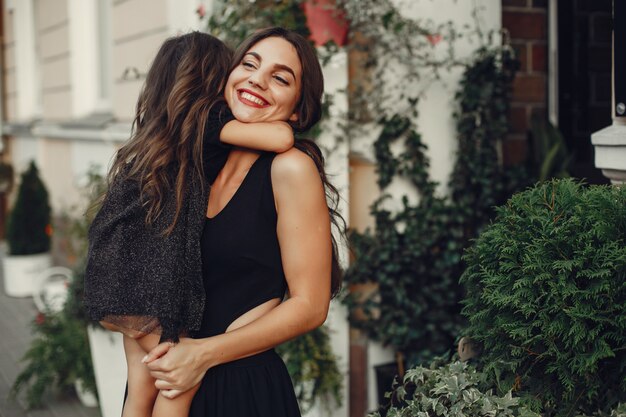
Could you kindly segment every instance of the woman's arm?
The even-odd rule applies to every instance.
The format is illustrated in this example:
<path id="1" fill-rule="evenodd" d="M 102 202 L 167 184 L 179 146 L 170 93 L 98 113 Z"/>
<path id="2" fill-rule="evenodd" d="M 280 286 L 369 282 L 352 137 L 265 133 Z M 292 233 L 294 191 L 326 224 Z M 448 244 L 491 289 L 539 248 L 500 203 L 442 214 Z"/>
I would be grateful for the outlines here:
<path id="1" fill-rule="evenodd" d="M 220 138 L 221 142 L 236 146 L 266 151 L 270 151 L 279 153 L 284 152 L 293 147 L 294 141 L 293 131 L 291 127 L 288 123 L 281 121 L 269 122 L 247 123 L 241 122 L 237 120 L 231 120 L 220 130 Z"/>
<path id="2" fill-rule="evenodd" d="M 272 181 L 278 216 L 277 230 L 283 266 L 291 297 L 284 302 L 253 322 L 227 333 L 204 339 L 192 339 L 184 338 L 173 348 L 163 343 L 151 351 L 144 360 L 157 381 L 155 385 L 167 396 L 172 398 L 189 389 L 201 380 L 206 370 L 216 365 L 249 356 L 266 350 L 315 328 L 325 321 L 329 307 L 330 295 L 331 253 L 330 221 L 323 186 L 313 161 L 301 151 L 294 149 L 275 157 L 272 167 Z"/>

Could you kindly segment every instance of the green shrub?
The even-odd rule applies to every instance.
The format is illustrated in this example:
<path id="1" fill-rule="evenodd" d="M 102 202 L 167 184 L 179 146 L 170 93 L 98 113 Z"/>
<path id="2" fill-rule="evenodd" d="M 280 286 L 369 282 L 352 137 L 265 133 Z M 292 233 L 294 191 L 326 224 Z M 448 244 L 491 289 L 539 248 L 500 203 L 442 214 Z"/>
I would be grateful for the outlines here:
<path id="1" fill-rule="evenodd" d="M 572 180 L 553 180 L 513 196 L 505 206 L 499 208 L 496 221 L 484 231 L 464 256 L 468 266 L 461 279 L 467 290 L 463 313 L 469 320 L 467 334 L 482 345 L 483 351 L 481 358 L 487 372 L 494 376 L 502 390 L 517 389 L 534 408 L 541 409 L 548 415 L 572 415 L 579 410 L 586 413 L 615 406 L 616 402 L 626 400 L 626 188 L 595 186 L 587 188 Z"/>
<path id="2" fill-rule="evenodd" d="M 626 403 L 619 403 L 615 408 L 610 410 L 606 412 L 600 411 L 593 413 L 591 417 L 626 417 Z M 589 417 L 586 415 L 578 415 L 575 417 Z"/>
<path id="3" fill-rule="evenodd" d="M 321 326 L 312 331 L 278 346 L 276 350 L 284 360 L 293 383 L 300 407 L 303 413 L 307 412 L 314 406 L 316 401 L 330 411 L 342 404 L 342 396 L 343 376 L 337 364 L 338 359 L 332 350 L 330 343 L 329 329 L 325 326 Z"/>
<path id="4" fill-rule="evenodd" d="M 48 199 L 48 193 L 45 186 L 39 176 L 35 163 L 31 162 L 29 168 L 22 174 L 17 196 L 14 206 L 7 220 L 7 239 L 11 255 L 27 255 L 47 252 L 50 248 L 50 240 L 51 230 L 50 221 L 51 211 Z"/>
<path id="5" fill-rule="evenodd" d="M 436 416 L 455 417 L 477 417 L 481 416 L 498 417 L 510 416 L 529 417 L 540 417 L 539 415 L 519 405 L 519 398 L 514 398 L 510 391 L 501 397 L 494 395 L 488 387 L 485 376 L 470 365 L 460 362 L 455 362 L 446 365 L 431 369 L 419 366 L 408 370 L 405 375 L 401 384 L 395 382 L 391 393 L 386 394 L 391 400 L 391 406 L 386 412 L 386 417 L 432 417 Z M 368 415 L 372 417 L 381 417 L 380 411 Z"/>
<path id="6" fill-rule="evenodd" d="M 83 379 L 86 389 L 91 392 L 96 393 L 95 380 L 87 334 L 87 329 L 81 321 L 68 315 L 64 312 L 56 313 L 49 312 L 38 314 L 32 323 L 33 332 L 35 336 L 27 352 L 22 356 L 22 361 L 28 363 L 14 382 L 10 392 L 11 398 L 16 398 L 19 393 L 25 390 L 27 406 L 31 408 L 41 406 L 47 393 L 57 394 L 72 391 L 77 378 Z"/>

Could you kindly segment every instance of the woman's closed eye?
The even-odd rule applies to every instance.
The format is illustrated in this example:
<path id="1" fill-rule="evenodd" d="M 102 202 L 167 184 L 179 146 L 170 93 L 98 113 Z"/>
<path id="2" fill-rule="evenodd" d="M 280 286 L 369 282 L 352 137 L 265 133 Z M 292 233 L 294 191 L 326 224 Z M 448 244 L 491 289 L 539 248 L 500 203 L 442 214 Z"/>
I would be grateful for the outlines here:
<path id="1" fill-rule="evenodd" d="M 289 83 L 286 79 L 281 76 L 277 75 L 275 75 L 274 78 L 275 79 L 280 83 L 288 87 Z"/>
<path id="2" fill-rule="evenodd" d="M 241 63 L 241 65 L 247 68 L 252 69 L 256 69 L 256 65 L 251 62 L 249 62 L 245 61 Z"/>

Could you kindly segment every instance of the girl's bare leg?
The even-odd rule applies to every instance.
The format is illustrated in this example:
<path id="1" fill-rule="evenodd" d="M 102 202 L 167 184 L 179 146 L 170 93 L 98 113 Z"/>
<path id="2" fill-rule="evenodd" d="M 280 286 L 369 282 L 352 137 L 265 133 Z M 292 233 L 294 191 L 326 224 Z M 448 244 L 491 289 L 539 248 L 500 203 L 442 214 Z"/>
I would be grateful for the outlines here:
<path id="1" fill-rule="evenodd" d="M 139 343 L 139 341 L 124 334 L 123 339 L 128 371 L 128 395 L 123 408 L 122 417 L 151 417 L 155 401 L 159 391 L 154 385 L 154 380 L 151 376 L 146 366 L 141 361 L 147 352 Z M 159 336 L 150 334 L 145 336 L 140 339 L 146 345 L 151 342 L 153 347 L 158 344 Z"/>

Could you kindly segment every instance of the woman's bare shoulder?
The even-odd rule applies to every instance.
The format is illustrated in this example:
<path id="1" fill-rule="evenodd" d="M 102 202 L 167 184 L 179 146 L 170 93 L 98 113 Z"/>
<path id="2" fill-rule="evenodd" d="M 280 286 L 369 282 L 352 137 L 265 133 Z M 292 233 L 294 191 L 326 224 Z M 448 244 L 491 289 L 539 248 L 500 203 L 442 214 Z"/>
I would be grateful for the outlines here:
<path id="1" fill-rule="evenodd" d="M 273 183 L 292 183 L 296 184 L 309 181 L 316 182 L 320 181 L 319 173 L 313 160 L 307 154 L 300 150 L 292 147 L 290 150 L 276 155 L 272 164 L 271 170 Z"/>

